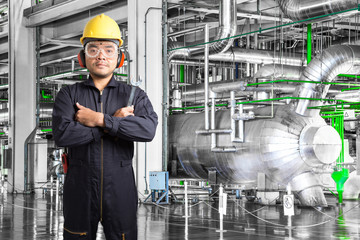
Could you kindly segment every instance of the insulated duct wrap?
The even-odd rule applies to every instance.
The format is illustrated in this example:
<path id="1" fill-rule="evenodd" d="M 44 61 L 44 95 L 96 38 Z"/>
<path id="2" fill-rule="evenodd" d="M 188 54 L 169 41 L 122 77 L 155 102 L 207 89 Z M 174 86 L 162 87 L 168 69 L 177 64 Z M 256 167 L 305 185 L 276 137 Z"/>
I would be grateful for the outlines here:
<path id="1" fill-rule="evenodd" d="M 310 18 L 324 15 L 339 12 L 353 8 L 357 8 L 358 4 L 358 0 L 316 0 L 318 1 L 310 0 L 278 0 L 281 9 L 285 15 L 293 21 L 297 21 Z"/>
<path id="2" fill-rule="evenodd" d="M 229 37 L 235 36 L 237 28 L 237 15 L 236 0 L 220 0 L 219 13 L 219 30 L 215 38 L 216 40 L 225 39 L 221 41 L 216 41 L 210 44 L 209 49 L 209 54 L 214 54 L 224 52 L 228 50 L 233 44 L 234 39 Z M 192 50 L 190 54 L 195 55 L 203 52 L 203 50 Z"/>
<path id="3" fill-rule="evenodd" d="M 245 142 L 232 142 L 229 133 L 217 134 L 217 149 L 224 149 L 224 152 L 213 152 L 210 147 L 211 139 L 210 135 L 194 133 L 198 130 L 204 129 L 204 114 L 196 114 L 176 115 L 170 116 L 169 143 L 177 149 L 176 154 L 181 165 L 187 174 L 192 177 L 207 179 L 209 170 L 215 170 L 221 181 L 245 184 L 249 186 L 256 183 L 258 172 L 263 172 L 272 181 L 285 187 L 288 182 L 293 183 L 293 187 L 301 197 L 303 205 L 327 205 L 320 187 L 320 183 L 311 171 L 313 167 L 320 166 L 335 161 L 341 151 L 341 140 L 336 130 L 328 126 L 320 116 L 312 117 L 304 117 L 296 114 L 287 106 L 276 106 L 274 110 L 274 118 L 249 120 L 244 122 Z M 216 129 L 230 129 L 231 122 L 230 111 L 216 111 Z M 271 116 L 271 107 L 264 107 L 254 111 L 256 116 Z M 314 177 L 303 186 L 299 180 L 306 173 Z M 237 152 L 227 152 L 231 148 L 236 148 Z M 309 192 L 314 193 L 309 196 L 303 194 Z"/>
<path id="4" fill-rule="evenodd" d="M 276 64 L 268 64 L 263 66 L 258 70 L 254 76 L 254 78 L 259 79 L 275 80 L 278 79 L 299 80 L 303 69 L 303 67 L 297 66 L 286 65 Z"/>
<path id="5" fill-rule="evenodd" d="M 302 74 L 301 79 L 305 81 L 325 82 L 329 82 L 333 81 L 338 74 L 344 74 L 349 72 L 356 67 L 360 65 L 360 46 L 348 45 L 337 45 L 324 50 L 320 57 L 312 60 L 304 70 Z M 294 94 L 294 97 L 307 98 L 314 98 L 321 97 L 319 93 L 317 84 L 313 83 L 303 83 L 299 88 Z M 302 99 L 295 102 L 295 112 L 301 115 L 305 115 L 307 111 L 307 108 L 311 100 L 306 99 Z M 327 90 L 326 90 L 321 94 L 326 97 Z"/>
<path id="6" fill-rule="evenodd" d="M 225 52 L 212 55 L 209 56 L 209 60 L 212 61 L 231 62 L 231 63 L 235 62 L 239 62 L 257 64 L 282 64 L 296 66 L 302 66 L 306 65 L 305 59 L 299 54 L 281 54 L 278 52 L 274 53 L 273 51 L 257 50 L 249 49 L 235 48 Z M 203 57 L 194 57 L 197 59 L 203 60 Z"/>
<path id="7" fill-rule="evenodd" d="M 237 29 L 237 15 L 236 0 L 220 0 L 219 13 L 219 30 L 216 37 L 215 36 L 214 42 L 210 44 L 209 49 L 209 54 L 214 54 L 226 51 L 230 48 L 233 44 L 234 39 L 229 37 L 235 36 Z M 168 49 L 175 49 L 177 50 L 170 51 L 168 57 L 168 61 L 174 58 L 187 58 L 191 55 L 192 56 L 202 54 L 204 54 L 204 48 L 202 47 L 176 49 L 179 48 L 183 47 L 183 44 L 174 42 L 168 45 Z M 221 39 L 225 40 L 216 41 Z"/>

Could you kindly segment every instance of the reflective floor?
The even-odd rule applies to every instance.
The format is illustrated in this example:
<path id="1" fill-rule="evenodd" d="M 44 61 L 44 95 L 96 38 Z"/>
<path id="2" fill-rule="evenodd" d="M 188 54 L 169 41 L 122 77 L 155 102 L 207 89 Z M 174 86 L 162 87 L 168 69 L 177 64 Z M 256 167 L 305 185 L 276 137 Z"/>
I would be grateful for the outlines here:
<path id="1" fill-rule="evenodd" d="M 289 223 L 288 218 L 283 216 L 283 206 L 263 206 L 241 200 L 228 200 L 227 213 L 224 217 L 223 224 L 224 232 L 218 232 L 220 225 L 219 216 L 217 210 L 217 204 L 213 202 L 203 201 L 196 203 L 189 203 L 189 218 L 184 218 L 185 213 L 183 204 L 177 204 L 157 206 L 153 204 L 140 204 L 138 214 L 138 232 L 139 240 L 180 239 L 249 239 L 253 240 L 262 239 L 360 239 L 360 201 L 345 201 L 345 205 L 340 208 L 336 205 L 336 199 L 328 196 L 329 208 L 295 208 L 295 216 L 291 217 L 292 226 L 291 230 L 287 227 Z M 0 196 L 0 240 L 15 239 L 44 239 L 49 240 L 62 239 L 62 230 L 63 222 L 61 200 L 56 204 L 55 197 L 37 197 L 33 195 L 13 195 Z M 100 226 L 97 239 L 105 239 Z"/>

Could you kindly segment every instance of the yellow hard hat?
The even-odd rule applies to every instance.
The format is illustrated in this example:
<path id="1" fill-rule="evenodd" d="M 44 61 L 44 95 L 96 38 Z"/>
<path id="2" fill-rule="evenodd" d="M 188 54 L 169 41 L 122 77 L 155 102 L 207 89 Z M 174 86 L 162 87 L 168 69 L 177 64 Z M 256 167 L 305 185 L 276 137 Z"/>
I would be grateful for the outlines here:
<path id="1" fill-rule="evenodd" d="M 113 19 L 108 16 L 101 14 L 102 15 L 98 15 L 90 20 L 88 22 L 85 27 L 83 32 L 83 36 L 80 38 L 80 42 L 84 45 L 84 39 L 86 38 L 99 39 L 111 39 L 118 40 L 119 42 L 119 46 L 123 45 L 123 41 L 121 38 L 121 33 L 118 25 Z"/>

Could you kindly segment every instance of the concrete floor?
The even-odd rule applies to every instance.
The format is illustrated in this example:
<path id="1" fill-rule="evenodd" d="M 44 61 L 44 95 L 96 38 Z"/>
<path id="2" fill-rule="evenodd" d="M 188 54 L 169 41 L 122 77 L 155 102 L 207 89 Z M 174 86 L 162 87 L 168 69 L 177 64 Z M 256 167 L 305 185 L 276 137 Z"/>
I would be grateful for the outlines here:
<path id="1" fill-rule="evenodd" d="M 180 239 L 188 240 L 193 239 L 249 239 L 253 240 L 266 239 L 360 239 L 360 201 L 346 201 L 342 209 L 343 215 L 338 218 L 340 209 L 336 205 L 336 198 L 328 197 L 330 207 L 321 209 L 296 207 L 295 214 L 292 218 L 292 224 L 297 227 L 289 231 L 286 227 L 289 218 L 283 216 L 283 206 L 266 206 L 250 203 L 245 200 L 228 200 L 227 214 L 224 218 L 223 225 L 226 232 L 220 233 L 216 231 L 220 226 L 217 204 L 204 201 L 196 203 L 189 203 L 189 219 L 184 218 L 184 205 L 180 203 L 169 205 L 156 206 L 152 204 L 140 204 L 138 214 L 138 232 L 139 240 Z M 51 240 L 62 239 L 63 218 L 61 208 L 61 198 L 57 206 L 54 198 L 22 194 L 14 195 L 0 195 L 0 240 L 13 239 L 17 240 L 24 239 Z M 105 239 L 99 226 L 98 239 Z"/>

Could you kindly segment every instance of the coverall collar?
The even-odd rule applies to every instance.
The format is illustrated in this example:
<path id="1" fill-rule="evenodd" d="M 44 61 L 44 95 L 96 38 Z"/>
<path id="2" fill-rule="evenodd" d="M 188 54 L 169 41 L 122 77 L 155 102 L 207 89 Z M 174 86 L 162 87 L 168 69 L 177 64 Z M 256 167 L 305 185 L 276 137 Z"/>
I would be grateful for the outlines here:
<path id="1" fill-rule="evenodd" d="M 89 74 L 89 78 L 84 82 L 85 85 L 90 86 L 96 88 L 92 78 Z M 113 74 L 108 84 L 105 88 L 108 87 L 116 87 L 116 81 L 115 79 Z"/>

